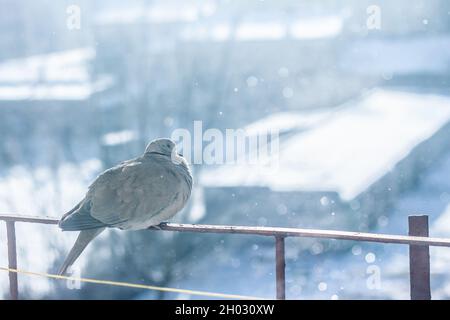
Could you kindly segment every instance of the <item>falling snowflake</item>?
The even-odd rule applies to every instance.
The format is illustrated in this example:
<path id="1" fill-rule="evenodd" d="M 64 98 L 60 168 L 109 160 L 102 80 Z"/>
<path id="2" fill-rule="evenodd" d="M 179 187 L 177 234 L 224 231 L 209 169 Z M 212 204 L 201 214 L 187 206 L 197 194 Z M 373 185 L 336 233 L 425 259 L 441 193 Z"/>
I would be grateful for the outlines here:
<path id="1" fill-rule="evenodd" d="M 352 247 L 352 254 L 355 255 L 360 255 L 362 253 L 362 249 L 361 246 L 357 245 L 356 245 Z"/>
<path id="2" fill-rule="evenodd" d="M 373 253 L 372 252 L 368 253 L 365 257 L 365 261 L 368 263 L 372 263 L 375 262 L 376 258 L 376 255 Z"/>
<path id="3" fill-rule="evenodd" d="M 318 290 L 321 291 L 326 291 L 327 289 L 327 283 L 323 282 L 320 282 L 318 285 Z"/>

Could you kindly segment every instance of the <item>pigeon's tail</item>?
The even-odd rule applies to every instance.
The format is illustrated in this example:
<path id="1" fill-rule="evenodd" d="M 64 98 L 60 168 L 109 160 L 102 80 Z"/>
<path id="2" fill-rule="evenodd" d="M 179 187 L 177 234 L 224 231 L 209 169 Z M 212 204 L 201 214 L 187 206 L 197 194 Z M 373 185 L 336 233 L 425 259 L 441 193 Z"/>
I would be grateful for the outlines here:
<path id="1" fill-rule="evenodd" d="M 97 228 L 95 229 L 82 230 L 79 234 L 77 239 L 59 271 L 58 275 L 64 275 L 69 267 L 71 266 L 80 255 L 89 243 L 106 228 Z"/>

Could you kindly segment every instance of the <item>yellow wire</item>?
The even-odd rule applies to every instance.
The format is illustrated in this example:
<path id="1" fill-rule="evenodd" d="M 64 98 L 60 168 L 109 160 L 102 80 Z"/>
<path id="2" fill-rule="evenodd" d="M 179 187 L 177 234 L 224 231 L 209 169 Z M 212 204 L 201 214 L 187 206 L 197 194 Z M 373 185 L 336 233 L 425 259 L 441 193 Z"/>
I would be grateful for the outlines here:
<path id="1" fill-rule="evenodd" d="M 56 279 L 63 280 L 68 280 L 99 284 L 117 286 L 159 291 L 181 293 L 193 295 L 207 296 L 211 297 L 232 299 L 255 300 L 260 300 L 265 298 L 258 297 L 218 293 L 203 291 L 173 288 L 153 286 L 147 285 L 113 281 L 84 278 L 72 277 L 53 274 L 44 273 L 8 268 L 4 267 L 0 267 L 0 270 L 5 271 L 32 276 L 39 276 Z"/>

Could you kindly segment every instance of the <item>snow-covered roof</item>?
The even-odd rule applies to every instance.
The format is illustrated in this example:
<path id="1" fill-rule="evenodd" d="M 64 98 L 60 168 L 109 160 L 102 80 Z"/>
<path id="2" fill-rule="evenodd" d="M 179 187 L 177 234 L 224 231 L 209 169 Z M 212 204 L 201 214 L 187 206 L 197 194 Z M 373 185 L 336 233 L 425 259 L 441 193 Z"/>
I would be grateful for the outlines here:
<path id="1" fill-rule="evenodd" d="M 373 39 L 367 39 L 356 41 L 349 46 L 341 56 L 340 67 L 345 70 L 361 74 L 393 74 L 417 74 L 421 73 L 438 74 L 447 74 L 450 69 L 450 36 L 446 35 L 435 35 L 437 36 L 393 38 Z"/>
<path id="2" fill-rule="evenodd" d="M 351 200 L 360 194 L 394 167 L 397 163 L 408 155 L 415 146 L 429 138 L 450 120 L 450 97 L 434 95 L 384 90 L 379 89 L 369 94 L 353 105 L 338 109 L 334 114 L 312 124 L 309 129 L 281 141 L 278 153 L 274 154 L 265 162 L 278 163 L 276 170 L 267 170 L 264 164 L 223 165 L 218 168 L 204 169 L 200 177 L 200 184 L 213 187 L 226 186 L 261 186 L 280 191 L 322 191 L 337 192 L 343 200 Z"/>
<path id="3" fill-rule="evenodd" d="M 254 122 L 245 127 L 246 133 L 250 135 L 255 135 L 261 132 L 263 132 L 270 128 L 280 133 L 284 133 L 296 130 L 306 130 L 316 125 L 321 121 L 326 119 L 333 114 L 333 111 L 329 109 L 325 109 L 321 110 L 316 110 L 308 112 L 281 112 L 272 114 L 260 120 Z"/>
<path id="4" fill-rule="evenodd" d="M 88 64 L 95 56 L 95 51 L 91 48 L 81 48 L 72 50 L 32 56 L 24 58 L 8 60 L 0 63 L 0 100 L 86 100 L 92 93 L 103 90 L 110 86 L 113 80 L 109 77 L 103 77 L 94 83 L 91 81 L 88 69 Z"/>

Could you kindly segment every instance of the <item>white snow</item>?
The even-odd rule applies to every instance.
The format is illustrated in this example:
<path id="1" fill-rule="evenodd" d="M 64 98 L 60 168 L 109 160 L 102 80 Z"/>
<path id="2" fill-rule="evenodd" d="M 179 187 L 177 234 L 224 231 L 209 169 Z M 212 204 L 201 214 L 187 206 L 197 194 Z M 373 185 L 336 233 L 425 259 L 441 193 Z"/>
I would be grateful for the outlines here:
<path id="1" fill-rule="evenodd" d="M 136 139 L 137 136 L 135 131 L 130 130 L 121 130 L 123 131 L 112 132 L 105 134 L 102 138 L 102 144 L 105 145 L 109 145 L 109 146 L 122 144 L 127 143 Z"/>
<path id="2" fill-rule="evenodd" d="M 223 23 L 225 24 L 219 24 L 211 28 L 211 37 L 213 41 L 219 41 L 217 42 L 225 41 L 230 38 L 231 33 L 231 29 L 230 25 Z"/>
<path id="3" fill-rule="evenodd" d="M 252 123 L 245 128 L 246 132 L 251 135 L 261 132 L 265 132 L 268 127 L 279 132 L 280 134 L 294 130 L 305 130 L 311 128 L 327 118 L 329 116 L 333 114 L 333 112 L 329 110 L 319 110 L 317 111 L 305 112 L 301 113 L 295 112 L 283 112 L 272 114 L 262 119 Z"/>
<path id="4" fill-rule="evenodd" d="M 97 91 L 96 87 L 89 84 L 80 84 L 78 85 L 32 85 L 10 86 L 0 86 L 0 100 L 7 100 L 11 101 L 24 100 L 87 100 L 93 93 Z M 99 88 L 104 88 L 103 86 Z"/>
<path id="5" fill-rule="evenodd" d="M 199 187 L 195 187 L 194 192 L 192 192 L 192 195 L 191 206 L 190 210 L 185 210 L 189 214 L 188 218 L 189 222 L 194 223 L 198 222 L 201 219 L 206 215 L 206 211 L 204 195 L 203 188 Z"/>
<path id="6" fill-rule="evenodd" d="M 206 3 L 203 7 L 199 7 L 188 4 L 157 4 L 146 8 L 142 6 L 141 7 L 123 8 L 119 10 L 110 10 L 99 14 L 96 18 L 96 23 L 101 25 L 122 24 L 129 24 L 143 21 L 157 24 L 166 23 L 189 22 L 195 22 L 203 11 L 209 10 Z"/>
<path id="7" fill-rule="evenodd" d="M 335 113 L 308 130 L 295 135 L 285 141 L 281 141 L 279 153 L 272 156 L 256 165 L 226 165 L 216 169 L 204 170 L 200 177 L 200 182 L 205 186 L 263 186 L 282 191 L 326 191 L 337 192 L 341 198 L 348 201 L 356 197 L 390 170 L 416 146 L 433 135 L 450 120 L 450 97 L 385 90 L 378 89 L 353 105 L 345 108 L 339 108 Z M 264 166 L 270 163 L 278 163 L 277 170 L 269 170 Z M 267 128 L 272 126 L 266 122 Z M 275 122 L 274 126 L 280 125 Z"/>
<path id="8" fill-rule="evenodd" d="M 91 48 L 77 49 L 27 57 L 25 58 L 8 60 L 0 64 L 0 100 L 84 100 L 88 98 L 95 92 L 104 90 L 110 86 L 113 81 L 111 77 L 107 76 L 103 76 L 93 83 L 90 78 L 88 68 L 88 64 L 95 56 L 95 51 Z"/>
<path id="9" fill-rule="evenodd" d="M 439 217 L 433 224 L 431 228 L 431 233 L 435 236 L 439 236 L 448 237 L 450 234 L 450 203 L 449 203 L 444 211 Z"/>
<path id="10" fill-rule="evenodd" d="M 87 187 L 101 168 L 101 163 L 96 159 L 82 162 L 80 165 L 64 164 L 57 168 L 42 167 L 31 169 L 19 166 L 13 168 L 4 176 L 0 177 L 0 213 L 12 213 L 25 215 L 59 217 L 77 204 L 84 195 Z M 60 254 L 59 250 L 67 251 L 73 243 L 76 233 L 71 232 L 63 233 L 54 226 L 25 223 L 16 223 L 16 235 L 18 251 L 18 265 L 20 269 L 41 272 L 56 272 L 52 268 Z M 19 283 L 20 287 L 19 291 L 27 292 L 33 297 L 37 297 L 49 292 L 54 281 L 41 277 L 35 277 L 21 276 Z M 0 222 L 0 257 L 7 257 L 6 240 L 4 229 L 4 224 Z M 8 278 L 1 273 L 0 278 L 0 297 L 7 292 Z M 79 266 L 84 264 L 85 259 L 81 257 Z M 2 258 L 2 266 L 5 266 L 6 260 Z"/>
<path id="11" fill-rule="evenodd" d="M 82 48 L 78 49 L 65 51 L 47 54 L 32 56 L 24 58 L 7 60 L 0 64 L 0 82 L 26 82 L 49 81 L 74 81 L 83 82 L 89 80 L 88 72 L 86 67 L 86 63 L 95 57 L 95 51 L 91 48 Z"/>
<path id="12" fill-rule="evenodd" d="M 148 7 L 137 7 L 111 10 L 97 15 L 96 22 L 100 25 L 114 25 L 142 23 L 155 24 L 184 24 L 179 35 L 181 39 L 188 41 L 213 41 L 222 42 L 233 38 L 238 41 L 273 40 L 287 39 L 289 37 L 296 39 L 315 39 L 335 37 L 342 32 L 343 24 L 343 17 L 336 16 L 296 17 L 287 22 L 283 20 L 275 20 L 265 15 L 259 16 L 255 14 L 247 15 L 245 19 L 236 25 L 220 16 L 217 22 L 205 21 L 200 18 L 204 16 L 208 17 L 214 14 L 216 9 L 213 3 L 207 2 L 200 5 L 185 4 L 180 7 L 169 4 L 159 4 Z"/>
<path id="13" fill-rule="evenodd" d="M 275 22 L 256 22 L 250 23 L 242 23 L 237 29 L 236 34 L 236 39 L 241 41 L 256 40 L 262 40 L 260 39 L 269 40 L 275 40 L 284 38 L 286 35 L 286 28 L 283 23 Z"/>
<path id="14" fill-rule="evenodd" d="M 232 37 L 237 41 L 255 41 L 262 40 L 266 41 L 287 39 L 291 37 L 295 39 L 318 39 L 338 36 L 342 31 L 343 21 L 341 17 L 337 16 L 322 16 L 324 17 L 303 18 L 299 18 L 290 22 L 274 20 L 261 20 L 247 21 L 245 20 L 235 26 L 227 22 L 222 22 L 210 24 L 191 24 L 184 27 L 181 33 L 181 39 L 188 41 L 207 41 L 209 40 L 218 42 L 227 41 Z"/>
<path id="15" fill-rule="evenodd" d="M 421 73 L 440 74 L 447 74 L 450 67 L 450 55 L 441 53 L 446 52 L 450 52 L 450 36 L 445 35 L 427 36 L 426 37 L 382 39 L 366 39 L 354 42 L 345 52 L 341 58 L 340 67 L 345 70 L 355 72 L 361 74 L 380 74 L 384 73 L 397 74 L 417 74 Z"/>
<path id="16" fill-rule="evenodd" d="M 323 16 L 325 17 L 300 19 L 293 23 L 290 27 L 290 32 L 291 36 L 297 39 L 311 39 L 324 38 L 335 37 L 339 35 L 342 31 L 343 25 L 343 21 L 341 17 L 337 16 Z"/>

